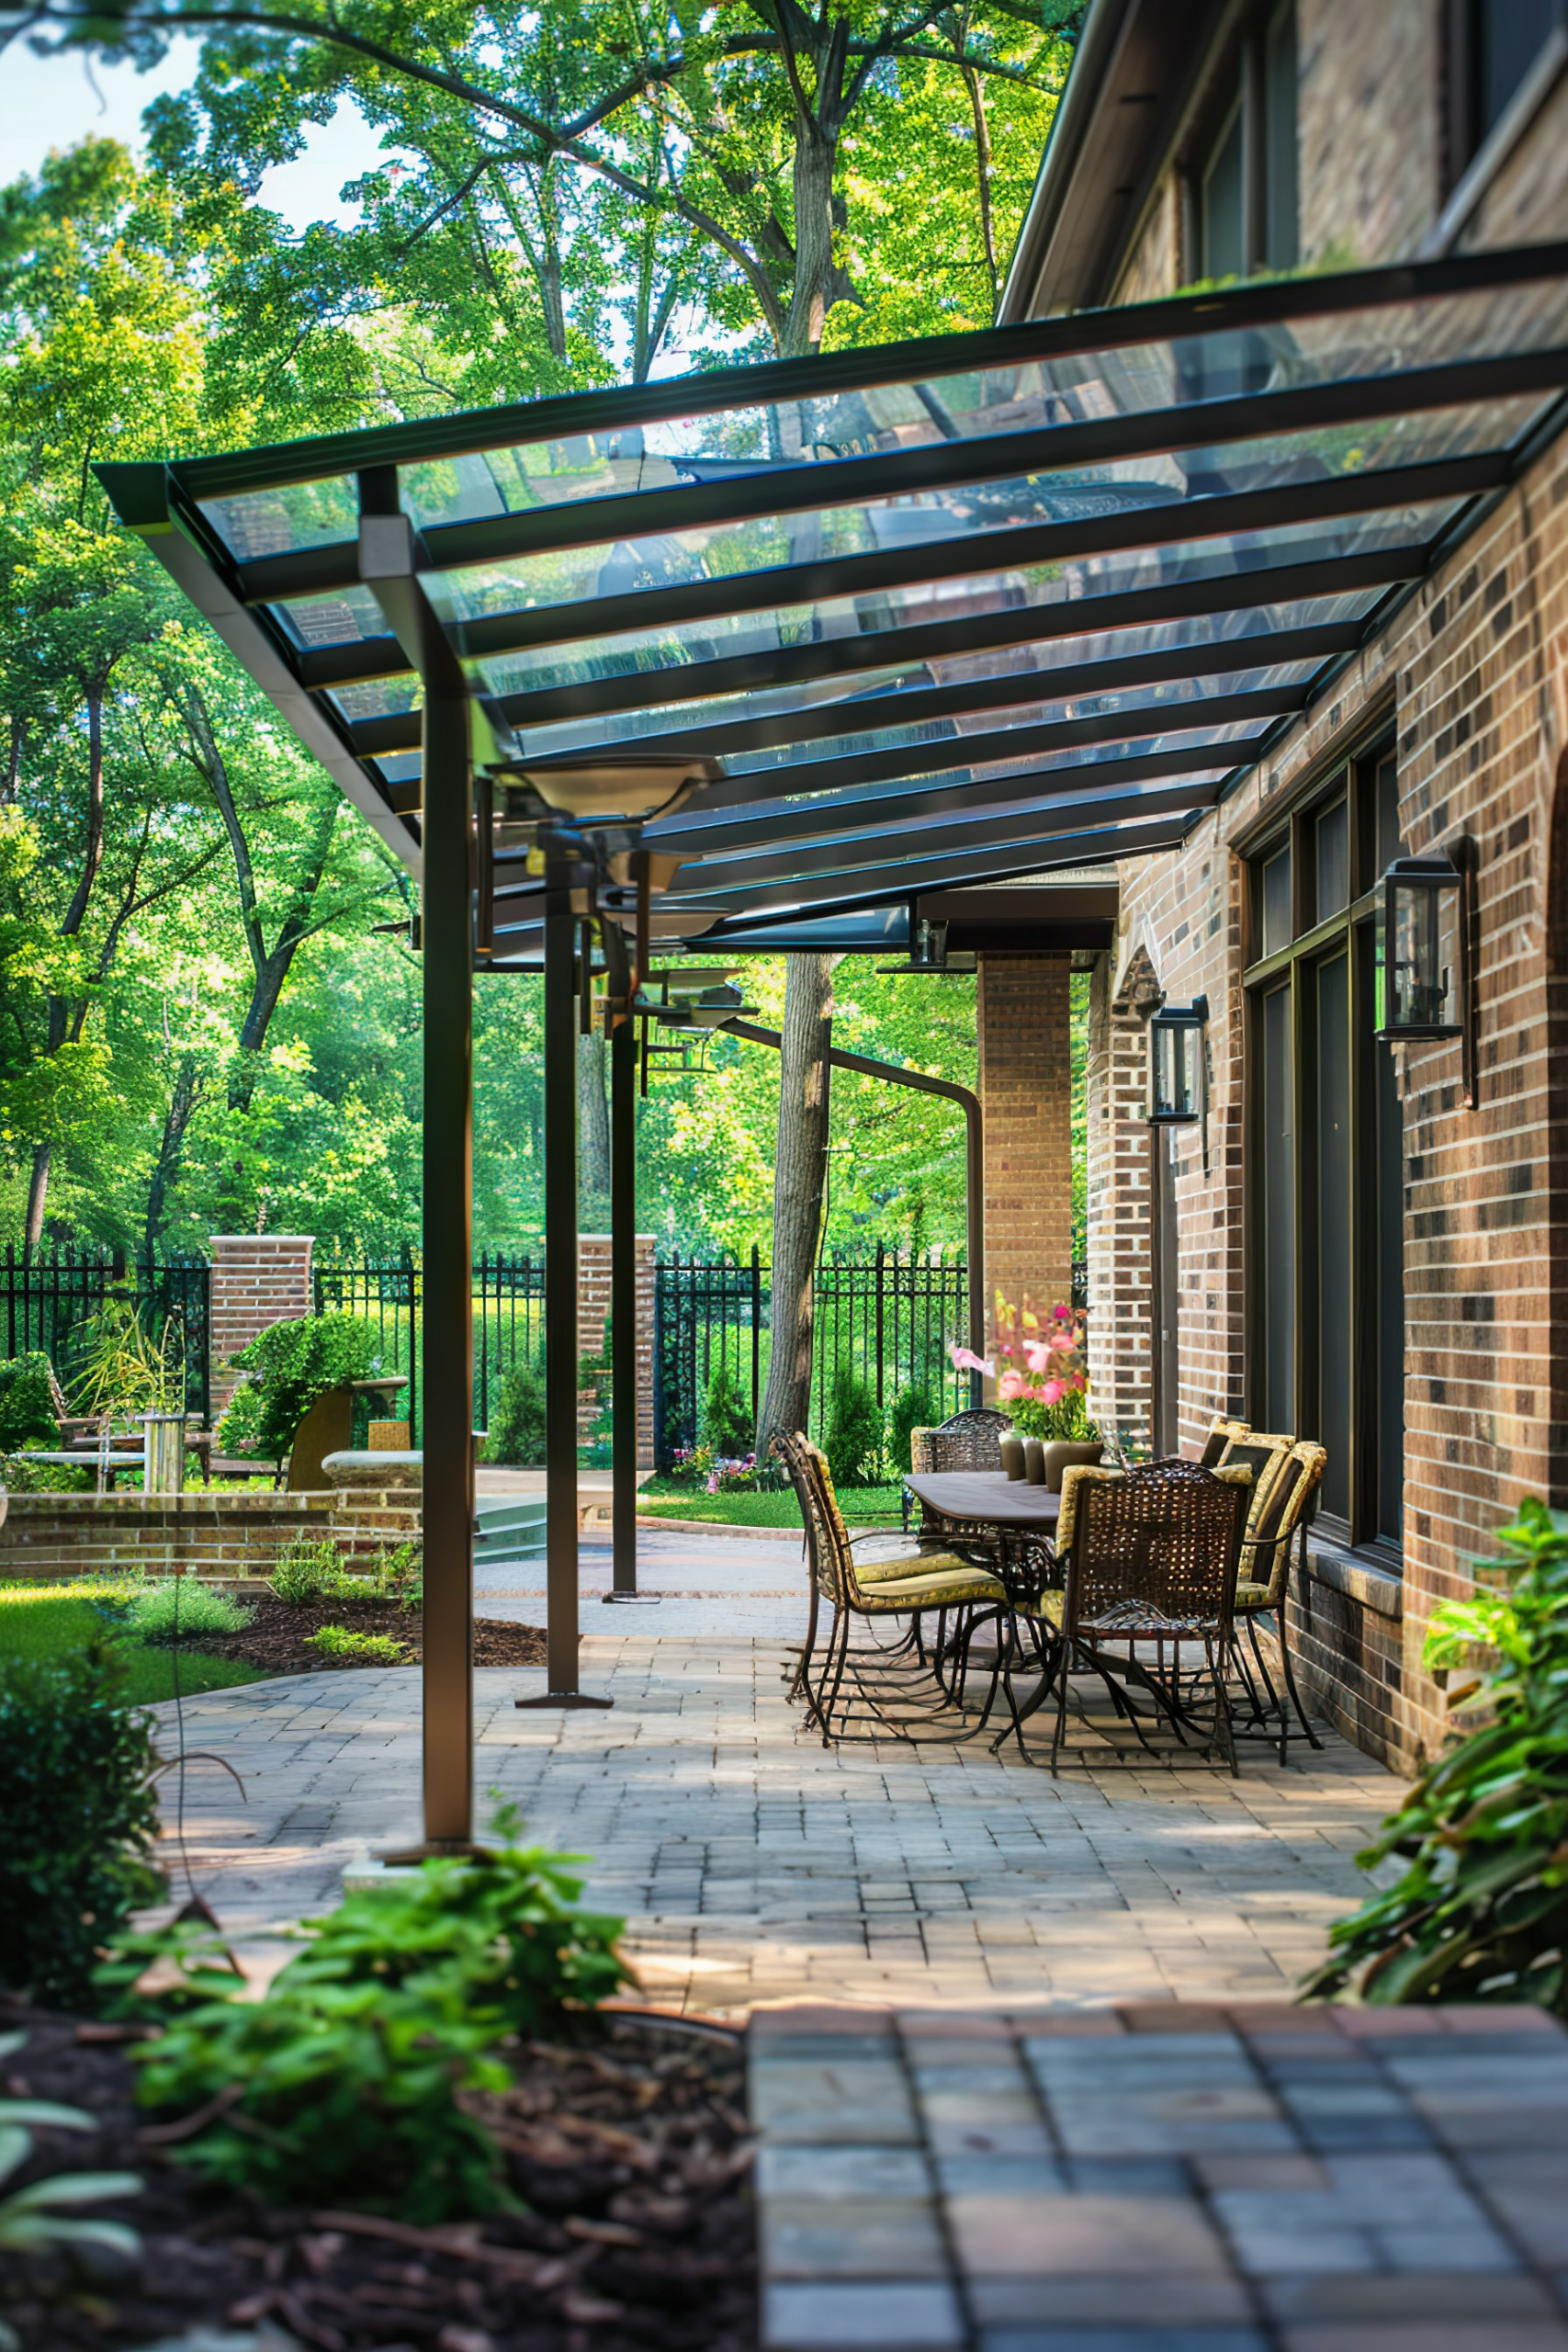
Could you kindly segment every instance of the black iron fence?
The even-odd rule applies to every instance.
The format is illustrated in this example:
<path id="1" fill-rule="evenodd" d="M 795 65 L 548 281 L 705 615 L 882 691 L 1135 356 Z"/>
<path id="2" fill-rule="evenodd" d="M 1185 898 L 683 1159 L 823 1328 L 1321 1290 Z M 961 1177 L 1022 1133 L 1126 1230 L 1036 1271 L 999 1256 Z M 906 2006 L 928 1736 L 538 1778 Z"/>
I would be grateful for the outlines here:
<path id="1" fill-rule="evenodd" d="M 73 1245 L 40 1250 L 6 1245 L 0 1272 L 0 1329 L 7 1359 L 39 1351 L 48 1355 L 68 1396 L 85 1365 L 96 1319 L 112 1299 L 134 1310 L 147 1338 L 184 1361 L 186 1409 L 206 1419 L 209 1410 L 210 1366 L 209 1270 L 205 1258 L 180 1256 L 161 1260 Z"/>
<path id="2" fill-rule="evenodd" d="M 914 1258 L 879 1243 L 864 1253 L 833 1252 L 819 1263 L 816 1276 L 812 1427 L 819 1434 L 830 1415 L 833 1386 L 843 1374 L 863 1383 L 886 1414 L 905 1388 L 924 1389 L 937 1419 L 969 1403 L 969 1377 L 953 1368 L 947 1344 L 967 1335 L 968 1287 L 964 1255 L 929 1252 Z M 667 1468 L 677 1452 L 698 1443 L 716 1382 L 739 1394 L 754 1430 L 772 1346 L 770 1272 L 754 1248 L 748 1261 L 728 1254 L 706 1260 L 661 1259 L 656 1270 L 654 1344 L 656 1459 Z"/>
<path id="3" fill-rule="evenodd" d="M 399 1403 L 398 1417 L 411 1419 L 412 1443 L 421 1442 L 420 1333 L 423 1302 L 421 1266 L 408 1247 L 395 1255 L 376 1259 L 349 1254 L 318 1257 L 313 1266 L 316 1311 L 346 1310 L 376 1324 L 382 1339 L 382 1370 L 404 1373 L 410 1385 Z M 492 1396 L 499 1383 L 518 1360 L 543 1366 L 544 1259 L 484 1252 L 472 1269 L 476 1419 L 479 1429 L 488 1426 Z"/>

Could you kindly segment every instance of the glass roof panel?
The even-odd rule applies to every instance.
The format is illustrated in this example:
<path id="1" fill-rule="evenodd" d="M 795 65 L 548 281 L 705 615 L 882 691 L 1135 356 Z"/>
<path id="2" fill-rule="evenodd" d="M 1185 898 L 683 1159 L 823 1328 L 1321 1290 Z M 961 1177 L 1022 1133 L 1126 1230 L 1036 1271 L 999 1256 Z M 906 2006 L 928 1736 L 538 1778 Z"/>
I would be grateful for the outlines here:
<path id="1" fill-rule="evenodd" d="M 289 600 L 265 607 L 280 622 L 292 642 L 302 650 L 320 650 L 326 647 L 367 642 L 375 639 L 389 639 L 389 631 L 373 595 L 366 586 L 351 586 L 335 594 Z"/>
<path id="2" fill-rule="evenodd" d="M 697 665 L 874 632 L 881 639 L 898 628 L 954 622 L 1116 594 L 1150 585 L 1228 581 L 1268 566 L 1342 560 L 1347 556 L 1414 546 L 1440 533 L 1459 503 L 1450 500 L 1332 522 L 1311 522 L 1234 535 L 1222 541 L 1198 540 L 933 582 L 766 612 L 721 615 L 692 624 L 658 625 L 567 645 L 519 649 L 476 657 L 477 674 L 498 695 Z M 462 605 L 475 620 L 517 612 L 516 589 L 504 566 L 430 576 L 432 601 L 448 616 Z M 460 650 L 465 642 L 461 625 L 455 633 Z"/>
<path id="3" fill-rule="evenodd" d="M 642 593 L 652 594 L 700 579 L 767 572 L 794 565 L 924 547 L 957 538 L 984 542 L 977 560 L 987 567 L 1007 561 L 1005 537 L 1019 527 L 1091 522 L 1229 493 L 1253 492 L 1506 447 L 1541 408 L 1540 400 L 1529 399 L 1263 440 L 1230 443 L 1222 447 L 1007 479 L 692 529 L 671 529 L 638 537 L 511 559 L 505 566 L 513 605 L 535 606 Z M 471 617 L 463 572 L 432 592 L 447 619 Z"/>
<path id="4" fill-rule="evenodd" d="M 351 722 L 418 711 L 423 707 L 423 694 L 421 684 L 409 673 L 391 680 L 346 685 L 330 691 L 324 698 Z"/>
<path id="5" fill-rule="evenodd" d="M 1568 288 L 1550 279 L 1294 321 L 1288 324 L 1203 334 L 840 392 L 578 434 L 405 466 L 400 470 L 404 508 L 422 527 L 674 488 L 684 482 L 846 462 L 863 456 L 990 437 L 1355 378 L 1374 379 L 1442 360 L 1539 349 L 1568 337 Z"/>
<path id="6" fill-rule="evenodd" d="M 354 474 L 342 475 L 201 503 L 201 512 L 232 556 L 243 563 L 296 549 L 330 545 L 355 538 L 358 525 L 357 479 Z"/>

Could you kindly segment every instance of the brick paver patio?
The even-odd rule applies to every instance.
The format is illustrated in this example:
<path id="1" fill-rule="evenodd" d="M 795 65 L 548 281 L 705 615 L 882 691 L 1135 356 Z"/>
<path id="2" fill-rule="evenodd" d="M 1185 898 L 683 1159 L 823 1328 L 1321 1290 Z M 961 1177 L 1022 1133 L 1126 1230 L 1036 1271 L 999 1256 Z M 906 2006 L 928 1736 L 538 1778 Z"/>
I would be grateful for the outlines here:
<path id="1" fill-rule="evenodd" d="M 588 1900 L 626 1915 L 629 1946 L 650 1999 L 725 2015 L 802 1996 L 872 2003 L 1088 2007 L 1112 2002 L 1281 1997 L 1321 1950 L 1325 1928 L 1359 1893 L 1352 1858 L 1400 1792 L 1394 1778 L 1338 1740 L 1282 1771 L 1262 1747 L 1248 1753 L 1239 1781 L 1210 1767 L 1050 1777 L 985 1747 L 820 1747 L 784 1699 L 781 1631 L 799 1618 L 797 1548 L 661 1537 L 651 1546 L 671 1602 L 655 1611 L 585 1609 L 584 1684 L 615 1699 L 610 1713 L 517 1713 L 513 1700 L 542 1685 L 542 1674 L 488 1669 L 478 1674 L 479 1782 L 520 1802 L 538 1839 L 590 1856 Z M 184 1818 L 195 1877 L 236 1938 L 257 1951 L 287 1921 L 336 1901 L 345 1864 L 418 1833 L 419 1675 L 400 1669 L 317 1674 L 201 1696 L 185 1706 L 187 1747 L 224 1758 L 243 1777 L 246 1802 L 211 1764 L 190 1767 Z M 486 1597 L 486 1613 L 536 1614 L 529 1599 Z"/>

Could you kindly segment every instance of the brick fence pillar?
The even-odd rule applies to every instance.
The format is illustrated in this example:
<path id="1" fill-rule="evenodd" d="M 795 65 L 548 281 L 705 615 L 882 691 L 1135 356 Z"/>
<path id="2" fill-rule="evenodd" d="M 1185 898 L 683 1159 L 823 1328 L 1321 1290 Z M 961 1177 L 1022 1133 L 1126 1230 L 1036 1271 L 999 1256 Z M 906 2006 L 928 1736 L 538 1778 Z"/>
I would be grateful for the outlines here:
<path id="1" fill-rule="evenodd" d="M 651 1235 L 637 1235 L 635 1241 L 636 1261 L 638 1467 L 653 1468 L 653 1332 L 656 1239 Z M 609 1236 L 581 1235 L 579 1245 L 579 1345 L 582 1354 L 599 1354 L 603 1350 L 606 1319 L 610 1312 L 612 1242 Z"/>
<path id="2" fill-rule="evenodd" d="M 312 1236 L 261 1234 L 239 1236 L 215 1236 L 210 1238 L 210 1295 L 211 1409 L 216 1419 L 237 1385 L 237 1377 L 225 1369 L 231 1358 L 261 1332 L 278 1322 L 299 1317 L 313 1312 Z"/>
<path id="3" fill-rule="evenodd" d="M 998 1290 L 1012 1306 L 1027 1295 L 1039 1309 L 1070 1299 L 1072 1260 L 1070 959 L 1067 956 L 981 954 L 977 960 L 978 1063 L 984 1136 L 987 1317 Z"/>

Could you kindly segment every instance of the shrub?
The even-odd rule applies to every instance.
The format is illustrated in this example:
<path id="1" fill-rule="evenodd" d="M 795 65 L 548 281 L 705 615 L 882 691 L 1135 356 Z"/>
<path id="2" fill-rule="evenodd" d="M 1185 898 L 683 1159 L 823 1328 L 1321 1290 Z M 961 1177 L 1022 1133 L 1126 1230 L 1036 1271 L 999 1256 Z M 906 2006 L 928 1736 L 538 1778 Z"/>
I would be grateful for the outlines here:
<path id="1" fill-rule="evenodd" d="M 326 1601 L 351 1607 L 396 1603 L 409 1609 L 420 1608 L 423 1599 L 422 1546 L 417 1538 L 385 1548 L 363 1569 L 346 1566 L 344 1555 L 330 1539 L 296 1538 L 278 1554 L 270 1580 L 276 1597 L 292 1606 L 307 1606 Z"/>
<path id="2" fill-rule="evenodd" d="M 214 1428 L 215 1451 L 221 1456 L 232 1459 L 256 1456 L 264 1421 L 263 1396 L 259 1385 L 249 1380 L 243 1380 L 235 1390 Z"/>
<path id="3" fill-rule="evenodd" d="M 47 1354 L 36 1351 L 0 1363 L 0 1453 L 10 1453 L 31 1443 L 52 1445 L 57 1442 L 58 1427 L 50 1380 L 51 1363 Z"/>
<path id="4" fill-rule="evenodd" d="M 44 2004 L 73 2008 L 90 2001 L 94 1966 L 133 1907 L 152 1899 L 160 1883 L 147 1862 L 155 1830 L 151 1717 L 121 1704 L 122 1670 L 107 1648 L 96 1645 L 59 1661 L 0 1660 L 0 1981 Z"/>
<path id="5" fill-rule="evenodd" d="M 527 1467 L 543 1465 L 546 1456 L 546 1405 L 544 1383 L 536 1364 L 521 1358 L 515 1361 L 495 1389 L 490 1409 L 485 1458 L 491 1463 Z"/>
<path id="6" fill-rule="evenodd" d="M 301 1537 L 293 1539 L 278 1553 L 270 1579 L 272 1590 L 278 1599 L 291 1605 L 307 1605 L 329 1597 L 336 1598 L 333 1583 L 343 1576 L 340 1555 L 329 1538 L 312 1540 Z"/>
<path id="7" fill-rule="evenodd" d="M 911 1433 L 915 1428 L 932 1427 L 942 1418 L 940 1405 L 934 1401 L 931 1390 L 924 1384 L 913 1383 L 902 1386 L 896 1396 L 888 1415 L 886 1449 L 896 1475 L 902 1476 L 911 1469 Z"/>
<path id="8" fill-rule="evenodd" d="M 1531 1498 L 1500 1536 L 1506 1557 L 1476 1566 L 1483 1583 L 1472 1599 L 1443 1604 L 1434 1614 L 1423 1662 L 1441 1674 L 1465 1673 L 1447 1697 L 1457 1718 L 1473 1726 L 1424 1770 L 1374 1845 L 1357 1859 L 1368 1870 L 1395 1855 L 1407 1863 L 1403 1876 L 1331 1929 L 1331 1958 L 1303 1987 L 1307 1997 L 1353 1990 L 1370 2004 L 1404 2004 L 1454 2000 L 1529 2002 L 1568 2017 L 1568 1517 Z"/>
<path id="9" fill-rule="evenodd" d="M 484 2213 L 504 2200 L 497 2150 L 482 2125 L 457 2104 L 458 2089 L 504 2087 L 507 2068 L 490 2053 L 509 2035 L 535 2036 L 568 2008 L 593 2007 L 628 1976 L 615 1947 L 622 1923 L 575 1909 L 580 1888 L 563 1857 L 509 1845 L 478 1862 L 431 1860 L 406 1876 L 349 1895 L 331 1916 L 302 1924 L 306 1949 L 281 1970 L 263 2001 L 234 1999 L 212 1964 L 215 1946 L 192 1936 L 130 1938 L 106 1983 L 120 1987 L 120 2008 L 145 2013 L 150 2003 L 129 1989 L 150 1959 L 174 1951 L 186 1983 L 153 2006 L 165 2030 L 135 2052 L 140 2103 L 189 2113 L 213 2108 L 212 2119 L 176 2153 L 214 2177 L 289 2205 L 349 2204 L 390 2211 L 414 2224 Z M 510 1807 L 496 1815 L 501 1835 L 513 1841 L 522 1824 Z M 189 1985 L 220 1996 L 189 2001 Z"/>
<path id="10" fill-rule="evenodd" d="M 743 1391 L 737 1373 L 723 1358 L 708 1382 L 700 1419 L 700 1442 L 719 1457 L 729 1459 L 746 1456 L 751 1450 L 754 1428 L 749 1392 Z"/>
<path id="11" fill-rule="evenodd" d="M 231 1359 L 231 1365 L 252 1375 L 252 1383 L 259 1391 L 259 1405 L 242 1408 L 241 1430 L 245 1414 L 255 1414 L 254 1451 L 264 1459 L 280 1459 L 288 1453 L 305 1414 L 319 1396 L 343 1383 L 365 1378 L 380 1369 L 384 1338 L 373 1321 L 346 1312 L 333 1311 L 271 1325 Z M 232 1404 L 220 1427 L 220 1450 L 228 1450 Z"/>
<path id="12" fill-rule="evenodd" d="M 881 1452 L 882 1420 L 872 1389 L 846 1360 L 840 1363 L 834 1374 L 822 1446 L 836 1485 L 850 1486 L 864 1482 L 863 1464 Z"/>
<path id="13" fill-rule="evenodd" d="M 330 1623 L 307 1637 L 307 1645 L 335 1659 L 397 1665 L 402 1661 L 407 1645 L 389 1634 L 360 1632 Z"/>
<path id="14" fill-rule="evenodd" d="M 152 1581 L 139 1588 L 130 1598 L 126 1620 L 129 1630 L 147 1642 L 156 1643 L 240 1632 L 251 1623 L 254 1612 L 231 1596 L 201 1582 L 194 1576 Z"/>
<path id="15" fill-rule="evenodd" d="M 81 1468 L 62 1464 L 41 1463 L 31 1453 L 0 1454 L 0 1487 L 12 1494 L 86 1492 L 96 1486 L 96 1464 L 95 1455 L 85 1455 Z"/>
<path id="16" fill-rule="evenodd" d="M 1025 1396 L 1010 1401 L 1006 1407 L 1019 1433 L 1046 1442 L 1092 1442 L 1101 1435 L 1090 1415 L 1087 1392 L 1069 1388 L 1056 1401 L 1047 1404 L 1036 1398 Z"/>

